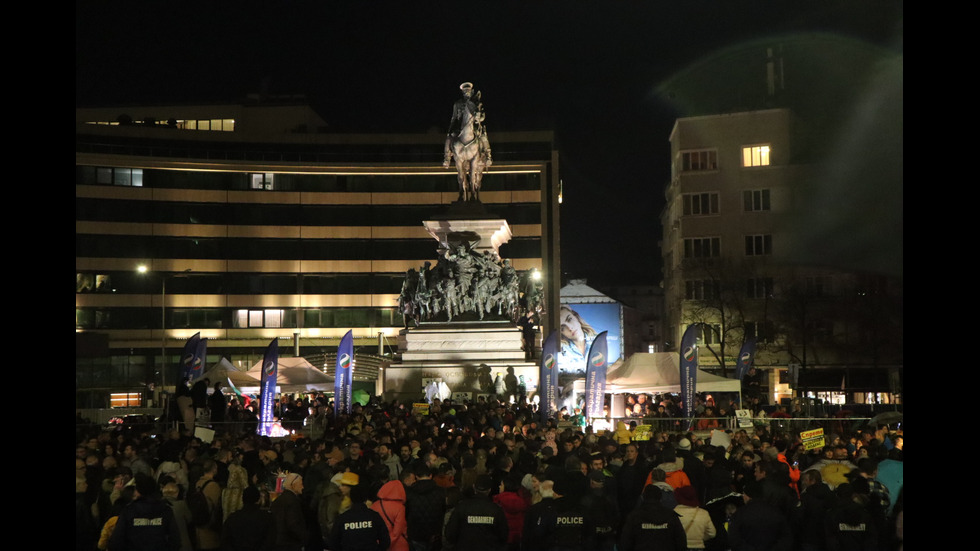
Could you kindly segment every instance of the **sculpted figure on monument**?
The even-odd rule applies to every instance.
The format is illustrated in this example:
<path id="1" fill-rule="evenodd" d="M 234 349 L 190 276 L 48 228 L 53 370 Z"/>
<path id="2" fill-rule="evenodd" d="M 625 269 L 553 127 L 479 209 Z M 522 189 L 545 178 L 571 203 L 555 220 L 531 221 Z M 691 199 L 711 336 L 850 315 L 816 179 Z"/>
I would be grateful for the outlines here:
<path id="1" fill-rule="evenodd" d="M 508 259 L 501 261 L 494 253 L 473 251 L 471 243 L 465 242 L 452 242 L 440 262 L 434 267 L 428 262 L 417 270 L 413 269 L 407 271 L 398 300 L 399 308 L 405 319 L 406 328 L 410 318 L 418 326 L 420 322 L 444 314 L 449 322 L 464 313 L 472 313 L 481 320 L 496 309 L 496 315 L 516 321 L 529 312 L 528 308 L 540 314 L 543 308 L 540 283 L 531 282 L 529 272 L 518 274 Z M 538 295 L 534 297 L 528 296 L 529 292 Z"/>
<path id="2" fill-rule="evenodd" d="M 485 117 L 482 101 L 482 94 L 475 90 L 472 83 L 464 82 L 460 87 L 463 97 L 455 102 L 449 129 L 444 148 L 444 156 L 443 167 L 449 168 L 451 160 L 455 159 L 455 164 L 460 192 L 459 201 L 478 200 L 483 171 L 493 163 L 486 130 L 482 123 Z"/>

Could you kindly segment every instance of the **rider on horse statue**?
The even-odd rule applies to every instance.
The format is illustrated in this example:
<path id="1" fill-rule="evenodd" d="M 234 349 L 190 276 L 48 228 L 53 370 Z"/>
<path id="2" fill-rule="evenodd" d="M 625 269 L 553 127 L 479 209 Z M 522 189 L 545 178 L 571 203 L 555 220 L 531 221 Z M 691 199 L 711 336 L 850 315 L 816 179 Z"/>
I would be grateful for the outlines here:
<path id="1" fill-rule="evenodd" d="M 443 167 L 449 168 L 451 159 L 455 158 L 461 200 L 478 199 L 483 170 L 492 165 L 492 158 L 486 131 L 483 122 L 485 115 L 481 98 L 481 93 L 475 90 L 472 83 L 466 82 L 460 85 L 463 97 L 455 102 L 449 130 L 445 144 Z"/>

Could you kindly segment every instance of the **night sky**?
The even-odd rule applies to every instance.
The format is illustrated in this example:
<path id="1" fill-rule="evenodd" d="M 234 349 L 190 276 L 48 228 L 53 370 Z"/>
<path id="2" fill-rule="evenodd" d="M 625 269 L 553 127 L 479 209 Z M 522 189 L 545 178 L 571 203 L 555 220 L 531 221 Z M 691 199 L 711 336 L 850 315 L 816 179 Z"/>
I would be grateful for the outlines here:
<path id="1" fill-rule="evenodd" d="M 668 137 L 675 117 L 763 106 L 766 48 L 782 47 L 787 54 L 787 101 L 814 120 L 832 119 L 821 112 L 848 113 L 848 106 L 886 101 L 901 114 L 901 71 L 903 48 L 903 2 L 847 0 L 811 1 L 712 1 L 696 2 L 632 1 L 582 2 L 208 2 L 86 2 L 76 4 L 76 107 L 157 103 L 235 102 L 249 93 L 306 94 L 334 132 L 445 132 L 460 82 L 472 81 L 483 93 L 491 146 L 494 131 L 551 129 L 556 133 L 565 198 L 562 208 L 562 265 L 566 277 L 588 277 L 591 282 L 656 284 L 660 282 L 659 218 L 670 173 Z M 886 100 L 867 95 L 883 65 L 892 67 Z M 899 181 L 897 215 L 901 219 L 901 185 Z"/>

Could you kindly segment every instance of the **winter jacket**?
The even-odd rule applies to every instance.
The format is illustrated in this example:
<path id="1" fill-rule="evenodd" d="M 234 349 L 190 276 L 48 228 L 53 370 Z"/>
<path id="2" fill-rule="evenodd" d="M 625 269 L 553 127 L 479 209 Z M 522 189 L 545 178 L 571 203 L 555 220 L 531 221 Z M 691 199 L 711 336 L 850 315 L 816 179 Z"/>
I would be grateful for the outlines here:
<path id="1" fill-rule="evenodd" d="M 378 493 L 378 499 L 371 504 L 371 509 L 379 514 L 387 526 L 390 542 L 389 551 L 409 551 L 408 532 L 405 503 L 406 493 L 403 484 L 397 480 L 392 480 L 383 485 Z"/>
<path id="2" fill-rule="evenodd" d="M 679 516 L 687 538 L 687 545 L 689 549 L 701 549 L 705 548 L 705 540 L 713 539 L 716 535 L 716 529 L 711 519 L 710 515 L 706 510 L 696 507 L 692 507 L 684 505 L 677 505 L 674 510 Z"/>
<path id="3" fill-rule="evenodd" d="M 493 502 L 502 508 L 506 516 L 509 530 L 509 534 L 507 540 L 508 544 L 520 543 L 523 530 L 524 516 L 527 506 L 526 501 L 515 492 L 502 492 L 493 497 Z"/>

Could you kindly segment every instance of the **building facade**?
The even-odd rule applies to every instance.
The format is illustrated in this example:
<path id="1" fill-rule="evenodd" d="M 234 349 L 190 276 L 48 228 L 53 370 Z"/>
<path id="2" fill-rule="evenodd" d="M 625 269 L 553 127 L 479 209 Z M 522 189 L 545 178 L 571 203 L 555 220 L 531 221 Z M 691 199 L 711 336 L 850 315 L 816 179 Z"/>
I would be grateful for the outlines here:
<path id="1" fill-rule="evenodd" d="M 172 386 L 177 375 L 177 360 L 186 339 L 198 332 L 208 340 L 208 365 L 223 356 L 244 369 L 259 360 L 270 340 L 278 336 L 281 347 L 304 357 L 329 356 L 348 329 L 353 329 L 357 353 L 381 362 L 394 351 L 403 321 L 397 299 L 406 270 L 437 260 L 435 242 L 421 222 L 443 212 L 458 196 L 455 172 L 442 167 L 443 134 L 341 135 L 323 133 L 324 122 L 304 104 L 146 107 L 122 109 L 81 109 L 76 111 L 76 388 L 79 407 L 103 407 L 109 393 L 138 392 L 149 384 Z M 493 134 L 494 163 L 485 176 L 481 198 L 488 211 L 508 221 L 514 236 L 500 251 L 519 270 L 541 270 L 547 292 L 557 304 L 558 250 L 558 156 L 550 131 Z"/>
<path id="2" fill-rule="evenodd" d="M 767 368 L 773 395 L 788 395 L 794 390 L 816 393 L 831 401 L 894 400 L 901 389 L 902 353 L 902 288 L 900 280 L 878 274 L 858 273 L 837 267 L 799 262 L 793 252 L 798 245 L 795 221 L 808 207 L 800 190 L 813 184 L 814 166 L 795 160 L 802 157 L 792 149 L 800 130 L 789 109 L 763 110 L 677 119 L 670 137 L 672 176 L 666 190 L 667 204 L 662 214 L 667 348 L 676 349 L 687 326 L 698 323 L 702 328 L 701 365 L 730 375 L 743 342 L 753 338 L 759 345 L 755 365 Z"/>

